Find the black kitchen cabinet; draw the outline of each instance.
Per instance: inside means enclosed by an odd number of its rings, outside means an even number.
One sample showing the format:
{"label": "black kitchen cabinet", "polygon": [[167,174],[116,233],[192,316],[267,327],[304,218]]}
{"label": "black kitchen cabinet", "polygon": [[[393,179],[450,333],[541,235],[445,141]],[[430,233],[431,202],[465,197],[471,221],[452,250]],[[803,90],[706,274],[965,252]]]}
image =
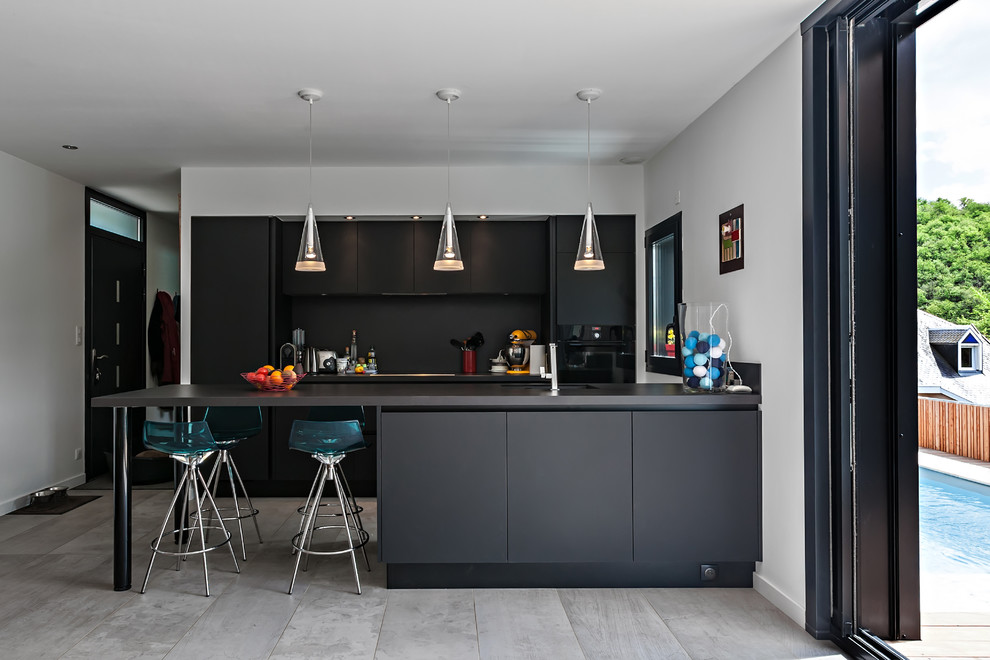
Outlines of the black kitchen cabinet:
{"label": "black kitchen cabinet", "polygon": [[[601,215],[596,217],[596,227],[598,232],[600,245],[603,252],[636,252],[635,216],[623,215]],[[584,216],[556,216],[556,251],[561,254],[571,254],[571,263],[577,253]]]}
{"label": "black kitchen cabinet", "polygon": [[506,412],[396,412],[381,414],[380,478],[380,539],[382,559],[386,562],[405,563],[497,563],[506,561]]}
{"label": "black kitchen cabinet", "polygon": [[[191,382],[207,384],[236,383],[249,387],[239,375],[265,364],[270,360],[269,332],[271,241],[270,220],[266,217],[192,217],[191,284],[193,293],[191,301]],[[260,435],[245,441],[233,453],[243,480],[268,479],[268,411],[263,409],[264,426]]]}
{"label": "black kitchen cabinet", "polygon": [[409,221],[364,221],[357,224],[358,258],[358,293],[365,294],[392,293],[414,293],[414,223]]}
{"label": "black kitchen cabinet", "polygon": [[509,412],[508,416],[507,449],[508,501],[508,558],[510,562],[629,562],[633,560],[631,416],[630,412]]}
{"label": "black kitchen cabinet", "polygon": [[414,285],[416,293],[467,293],[471,292],[470,265],[472,260],[471,243],[471,235],[475,222],[456,222],[456,230],[465,268],[460,271],[435,271],[433,267],[439,242],[442,223],[418,221],[414,223]]}
{"label": "black kitchen cabinet", "polygon": [[648,412],[633,412],[633,499],[635,561],[745,562],[761,560],[760,531],[760,413],[756,411],[704,411]]}
{"label": "black kitchen cabinet", "polygon": [[573,255],[561,255],[569,258],[558,258],[556,265],[556,299],[557,321],[558,325],[590,324],[635,326],[636,315],[635,252],[603,252],[605,269],[600,271],[575,271]]}
{"label": "black kitchen cabinet", "polygon": [[303,223],[291,222],[280,222],[282,238],[281,254],[282,290],[285,295],[355,294],[358,289],[358,231],[356,222],[334,222],[318,221],[317,226],[326,267],[324,272],[302,272],[294,270],[302,233]]}
{"label": "black kitchen cabinet", "polygon": [[505,294],[545,294],[549,291],[547,266],[548,248],[547,224],[543,222],[523,221],[480,222],[473,222],[470,234],[471,260],[465,264],[470,270],[471,292],[476,293]]}

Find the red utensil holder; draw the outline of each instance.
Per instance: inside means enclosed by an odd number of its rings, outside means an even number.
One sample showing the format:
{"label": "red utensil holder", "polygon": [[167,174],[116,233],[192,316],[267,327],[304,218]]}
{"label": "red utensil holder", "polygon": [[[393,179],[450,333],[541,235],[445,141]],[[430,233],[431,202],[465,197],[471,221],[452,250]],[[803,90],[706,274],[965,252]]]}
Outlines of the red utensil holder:
{"label": "red utensil holder", "polygon": [[469,374],[476,374],[476,351],[470,350],[464,350],[462,353],[462,373]]}

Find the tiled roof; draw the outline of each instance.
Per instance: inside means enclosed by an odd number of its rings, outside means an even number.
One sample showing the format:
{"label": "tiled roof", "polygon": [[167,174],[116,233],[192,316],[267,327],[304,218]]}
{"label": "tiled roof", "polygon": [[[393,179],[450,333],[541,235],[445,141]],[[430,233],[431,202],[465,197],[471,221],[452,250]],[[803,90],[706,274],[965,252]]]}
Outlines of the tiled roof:
{"label": "tiled roof", "polygon": [[943,328],[929,329],[928,333],[929,337],[929,343],[940,344],[957,344],[962,337],[966,335],[969,330],[969,326],[950,326]]}
{"label": "tiled roof", "polygon": [[[941,340],[942,336],[955,336],[951,343],[956,343],[970,330],[970,326],[961,326],[953,324],[926,312],[918,309],[917,336],[918,368],[918,387],[938,387],[951,394],[972,403],[990,405],[990,342],[974,329],[974,334],[980,342],[984,350],[983,371],[959,374],[947,361],[932,348],[932,343],[943,344],[949,342]],[[931,336],[937,333],[941,341],[933,342]]]}

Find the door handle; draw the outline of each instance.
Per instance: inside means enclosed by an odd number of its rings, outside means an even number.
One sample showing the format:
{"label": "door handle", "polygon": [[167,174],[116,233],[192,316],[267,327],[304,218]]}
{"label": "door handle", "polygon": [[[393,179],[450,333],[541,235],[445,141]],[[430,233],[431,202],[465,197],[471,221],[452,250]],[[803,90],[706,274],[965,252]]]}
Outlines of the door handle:
{"label": "door handle", "polygon": [[101,371],[96,364],[96,361],[109,358],[109,355],[105,354],[97,356],[95,347],[91,352],[91,371],[93,375],[94,383],[99,383],[101,379]]}

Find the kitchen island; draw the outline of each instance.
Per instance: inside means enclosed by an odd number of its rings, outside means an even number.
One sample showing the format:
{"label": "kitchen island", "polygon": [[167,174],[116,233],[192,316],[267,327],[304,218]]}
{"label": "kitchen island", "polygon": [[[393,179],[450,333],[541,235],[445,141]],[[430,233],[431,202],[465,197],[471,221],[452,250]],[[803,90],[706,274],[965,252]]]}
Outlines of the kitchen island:
{"label": "kitchen island", "polygon": [[375,409],[378,421],[378,558],[388,564],[389,587],[478,586],[751,586],[754,563],[760,558],[760,398],[758,394],[685,395],[679,385],[649,384],[566,385],[551,393],[548,383],[418,383],[302,384],[290,392],[252,392],[243,385],[173,385],[94,398],[92,406],[114,408],[115,432],[114,455],[114,588],[130,589],[130,483],[128,409],[136,407],[268,406],[273,407],[364,406]]}

